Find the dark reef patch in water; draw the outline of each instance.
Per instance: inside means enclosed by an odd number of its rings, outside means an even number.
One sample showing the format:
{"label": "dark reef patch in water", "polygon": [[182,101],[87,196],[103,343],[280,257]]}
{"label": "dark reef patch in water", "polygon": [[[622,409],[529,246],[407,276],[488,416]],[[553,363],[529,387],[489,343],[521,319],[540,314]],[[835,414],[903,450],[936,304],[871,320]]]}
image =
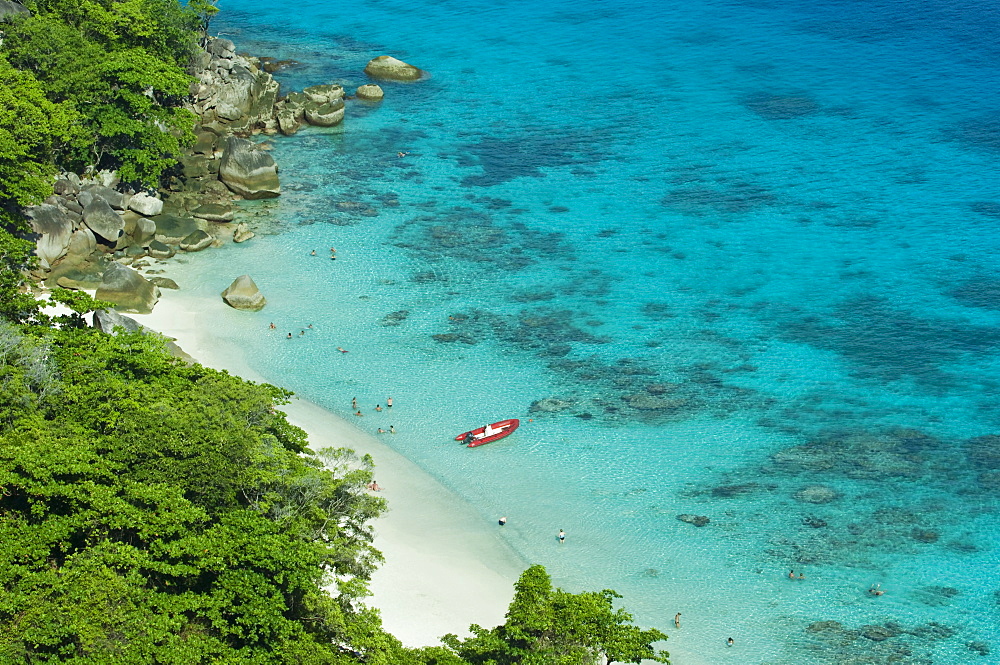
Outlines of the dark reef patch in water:
{"label": "dark reef patch in water", "polygon": [[949,296],[966,306],[996,310],[1000,310],[1000,278],[985,276],[970,279],[948,291]]}
{"label": "dark reef patch in water", "polygon": [[967,120],[956,125],[946,133],[948,137],[974,148],[991,152],[1000,152],[1000,120],[993,116],[986,116]]}
{"label": "dark reef patch in water", "polygon": [[546,417],[562,413],[586,419],[596,419],[618,424],[633,420],[646,423],[655,423],[682,420],[706,410],[722,415],[759,406],[765,401],[751,389],[725,383],[717,374],[725,369],[711,365],[671,368],[669,380],[653,359],[623,358],[608,362],[593,355],[585,355],[587,346],[610,344],[614,339],[588,332],[590,320],[585,312],[535,307],[522,310],[515,314],[503,314],[481,310],[453,313],[448,318],[448,329],[431,336],[439,343],[477,344],[486,340],[493,340],[513,350],[530,353],[543,362],[561,386],[552,397],[535,401],[530,410]]}
{"label": "dark reef patch in water", "polygon": [[996,219],[1000,219],[1000,202],[990,201],[981,201],[979,202],[974,202],[969,204],[969,207],[973,212]]}
{"label": "dark reef patch in water", "polygon": [[819,111],[820,107],[814,98],[805,93],[779,94],[768,92],[760,92],[744,97],[741,101],[745,107],[767,120],[786,120],[811,115]]}
{"label": "dark reef patch in water", "polygon": [[452,259],[479,270],[488,265],[497,270],[512,271],[519,270],[534,262],[524,251],[524,242],[518,242],[504,229],[495,224],[491,215],[469,207],[456,206],[432,215],[419,216],[397,226],[390,238],[390,243],[430,263],[436,263],[444,259]]}
{"label": "dark reef patch in water", "polygon": [[929,648],[933,642],[950,638],[958,633],[958,629],[933,621],[921,624],[909,625],[894,621],[862,625],[855,628],[849,628],[834,620],[821,620],[810,623],[804,627],[802,638],[798,645],[809,650],[816,663],[836,665],[934,665]]}
{"label": "dark reef patch in water", "polygon": [[751,212],[776,203],[776,197],[763,186],[743,181],[739,181],[716,188],[704,185],[689,185],[670,191],[660,200],[660,204],[669,210],[692,215],[704,215],[722,213],[735,214]]}
{"label": "dark reef patch in water", "polygon": [[774,318],[781,323],[778,333],[781,338],[838,353],[853,365],[856,374],[866,378],[894,381],[908,376],[933,388],[949,384],[946,366],[967,357],[993,352],[1000,343],[1000,329],[977,325],[955,318],[921,318],[894,306],[887,300],[875,297],[859,297],[843,303],[826,319],[815,316],[802,316],[793,310]]}
{"label": "dark reef patch in water", "polygon": [[465,176],[460,183],[466,187],[489,187],[521,177],[544,177],[543,168],[554,168],[595,163],[606,158],[599,137],[584,132],[562,131],[550,127],[516,134],[492,135],[482,135],[476,143],[466,144],[460,147],[466,154],[459,158],[459,166],[469,167],[478,166],[482,168],[482,174]]}

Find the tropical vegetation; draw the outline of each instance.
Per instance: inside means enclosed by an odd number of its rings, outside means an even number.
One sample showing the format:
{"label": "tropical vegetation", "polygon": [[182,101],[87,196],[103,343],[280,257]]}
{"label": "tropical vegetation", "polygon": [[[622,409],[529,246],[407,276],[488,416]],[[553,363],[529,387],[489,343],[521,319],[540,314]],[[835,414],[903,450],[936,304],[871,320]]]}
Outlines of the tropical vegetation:
{"label": "tropical vegetation", "polygon": [[[383,557],[372,545],[372,522],[387,506],[365,488],[372,479],[373,460],[344,449],[311,450],[304,432],[289,423],[279,408],[292,394],[280,387],[258,384],[170,356],[160,336],[118,329],[112,335],[87,326],[84,316],[107,305],[83,293],[57,289],[42,303],[32,294],[30,272],[36,265],[22,209],[48,197],[57,172],[112,169],[133,186],[156,187],[191,139],[193,116],[182,108],[191,80],[186,68],[217,9],[210,0],[22,0],[31,14],[8,15],[0,25],[0,663],[314,664],[333,665],[638,663],[642,658],[666,663],[666,653],[652,647],[664,634],[635,627],[612,591],[569,593],[555,588],[542,566],[532,566],[521,576],[504,625],[489,629],[471,626],[472,637],[445,636],[442,645],[409,650],[383,629],[378,612],[365,606],[369,578]],[[49,315],[47,304],[61,304],[64,314]]]}

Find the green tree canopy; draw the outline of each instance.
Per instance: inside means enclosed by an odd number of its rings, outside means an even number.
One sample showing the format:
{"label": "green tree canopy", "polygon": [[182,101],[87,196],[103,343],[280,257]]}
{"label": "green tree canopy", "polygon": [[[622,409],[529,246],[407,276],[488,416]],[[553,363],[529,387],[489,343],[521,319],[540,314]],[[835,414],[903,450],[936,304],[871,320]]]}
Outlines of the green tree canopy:
{"label": "green tree canopy", "polygon": [[52,192],[51,181],[57,171],[52,154],[79,147],[82,143],[82,133],[75,127],[78,117],[72,105],[50,102],[42,86],[30,73],[15,68],[0,54],[0,195],[8,204],[23,205],[38,203]]}
{"label": "green tree canopy", "polygon": [[[290,393],[272,386],[251,384],[222,372],[182,364],[165,353],[158,337],[120,331],[116,337],[88,328],[0,325],[0,602],[0,662],[79,663],[102,662],[157,663],[230,662],[251,663],[403,663],[401,644],[382,630],[377,613],[358,604],[380,555],[372,546],[369,522],[384,509],[384,501],[364,490],[372,475],[372,461],[344,450],[310,452],[304,434],[275,409]],[[70,301],[78,309],[87,310],[95,303]]]}
{"label": "green tree canopy", "polygon": [[57,164],[69,170],[82,171],[86,166],[117,169],[123,180],[154,185],[165,170],[174,164],[183,147],[193,141],[192,129],[195,117],[181,107],[192,79],[185,71],[196,40],[197,21],[193,11],[182,8],[173,0],[35,0],[35,15],[16,18],[5,30],[5,51],[10,64],[37,81],[37,87],[50,104],[58,104],[80,124],[71,141],[57,141],[59,126],[39,125],[39,132],[47,138],[48,165]]}
{"label": "green tree canopy", "polygon": [[467,662],[479,665],[504,665],[517,663],[527,665],[596,665],[606,663],[639,663],[644,659],[668,663],[669,654],[652,646],[654,642],[666,639],[666,635],[655,629],[643,630],[631,624],[632,616],[623,609],[614,609],[613,602],[620,595],[610,590],[574,594],[553,588],[548,574],[541,565],[533,565],[525,571],[515,585],[515,596],[509,607],[505,624],[492,629],[486,629],[475,624],[470,627],[473,636],[463,641],[451,633],[442,640]]}

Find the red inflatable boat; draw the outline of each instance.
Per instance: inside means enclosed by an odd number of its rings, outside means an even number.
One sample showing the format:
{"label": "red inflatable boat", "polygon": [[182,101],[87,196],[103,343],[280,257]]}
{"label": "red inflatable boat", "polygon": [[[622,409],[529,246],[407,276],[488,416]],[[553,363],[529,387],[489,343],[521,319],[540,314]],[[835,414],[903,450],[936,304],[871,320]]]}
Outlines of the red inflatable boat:
{"label": "red inflatable boat", "polygon": [[507,436],[514,432],[519,426],[519,419],[507,419],[465,432],[455,437],[455,441],[462,441],[466,442],[468,447],[475,447],[498,440]]}

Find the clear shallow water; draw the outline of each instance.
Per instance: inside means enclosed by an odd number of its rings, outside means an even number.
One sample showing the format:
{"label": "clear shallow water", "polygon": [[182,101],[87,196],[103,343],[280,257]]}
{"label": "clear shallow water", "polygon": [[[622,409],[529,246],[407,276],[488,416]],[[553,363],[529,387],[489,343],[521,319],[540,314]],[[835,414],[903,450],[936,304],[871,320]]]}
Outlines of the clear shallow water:
{"label": "clear shallow water", "polygon": [[[508,515],[505,534],[527,559],[545,564],[562,587],[617,589],[640,622],[668,630],[671,650],[732,663],[988,662],[1000,648],[997,562],[1000,446],[984,436],[1000,432],[997,409],[1000,278],[997,273],[1000,139],[996,3],[961,9],[946,3],[684,3],[363,3],[341,6],[309,1],[267,9],[243,0],[226,0],[213,26],[248,51],[301,62],[280,75],[286,90],[333,81],[354,89],[369,58],[386,52],[426,69],[433,77],[414,85],[385,84],[381,106],[350,105],[344,126],[271,139],[285,190],[280,200],[245,205],[260,236],[246,245],[205,253],[174,269],[186,290],[215,296],[236,276],[249,271],[269,300],[263,313],[218,315],[260,373],[349,418],[354,395],[364,409],[363,428],[397,427],[390,443],[481,509],[485,520]],[[531,419],[514,438],[473,451],[457,448],[449,438],[474,424],[511,416]],[[681,513],[711,518],[702,529],[676,519]],[[888,591],[877,600],[864,592],[875,581]],[[787,569],[805,570],[806,581],[787,580]],[[393,412],[372,410],[391,394]],[[553,536],[560,527],[570,535],[561,548]],[[670,622],[678,610],[685,620],[679,632]]]}

